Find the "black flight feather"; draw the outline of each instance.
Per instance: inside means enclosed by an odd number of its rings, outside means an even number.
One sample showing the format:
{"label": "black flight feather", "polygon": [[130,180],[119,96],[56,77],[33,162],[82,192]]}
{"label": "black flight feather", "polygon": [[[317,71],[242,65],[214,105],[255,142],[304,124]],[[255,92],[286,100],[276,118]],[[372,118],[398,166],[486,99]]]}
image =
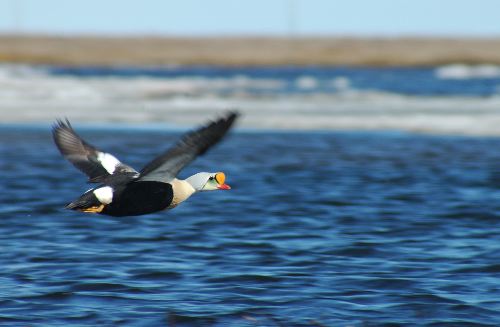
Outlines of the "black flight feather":
{"label": "black flight feather", "polygon": [[211,147],[222,139],[222,138],[228,131],[238,117],[238,113],[234,112],[229,112],[226,116],[222,117],[215,121],[213,121],[207,125],[186,134],[171,148],[147,164],[140,172],[139,180],[147,180],[169,182],[187,165],[194,160],[197,156],[202,155]]}
{"label": "black flight feather", "polygon": [[[87,175],[89,178],[89,182],[102,182],[111,175],[102,164],[99,160],[99,156],[106,155],[106,154],[90,144],[84,141],[73,129],[69,121],[67,119],[64,121],[58,119],[53,128],[53,138],[61,154],[77,168]],[[132,168],[120,162],[115,168],[113,175],[125,173],[130,175],[138,173]]]}

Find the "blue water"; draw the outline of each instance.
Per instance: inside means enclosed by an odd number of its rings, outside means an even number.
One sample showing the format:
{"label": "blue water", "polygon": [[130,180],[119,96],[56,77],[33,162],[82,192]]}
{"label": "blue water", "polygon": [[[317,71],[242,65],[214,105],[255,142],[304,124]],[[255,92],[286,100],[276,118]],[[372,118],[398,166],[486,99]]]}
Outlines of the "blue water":
{"label": "blue water", "polygon": [[[500,326],[500,139],[418,135],[399,133],[318,132],[312,133],[237,132],[181,173],[183,177],[198,171],[225,171],[231,191],[198,194],[174,210],[140,217],[114,218],[79,213],[62,209],[64,205],[86,190],[85,177],[61,158],[51,140],[49,126],[24,127],[0,127],[0,166],[2,177],[0,194],[0,324],[7,326],[442,326]],[[80,128],[82,136],[137,168],[168,146],[179,134],[165,130]]]}

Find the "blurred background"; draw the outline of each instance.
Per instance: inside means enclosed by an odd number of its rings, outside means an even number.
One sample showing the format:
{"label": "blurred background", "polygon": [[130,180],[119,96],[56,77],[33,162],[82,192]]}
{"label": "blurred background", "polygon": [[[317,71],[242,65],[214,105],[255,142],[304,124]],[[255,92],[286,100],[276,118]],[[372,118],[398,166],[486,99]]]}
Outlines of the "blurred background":
{"label": "blurred background", "polygon": [[234,108],[246,113],[241,125],[250,128],[379,130],[403,130],[439,133],[487,135],[498,134],[500,81],[500,27],[497,14],[500,5],[495,0],[465,1],[402,1],[384,0],[375,2],[311,0],[241,1],[216,0],[209,3],[193,0],[179,2],[171,1],[61,1],[0,0],[0,108],[3,122],[47,122],[63,115],[87,123],[122,122],[136,124],[159,122],[185,125],[193,123],[195,117],[207,117],[214,112]]}
{"label": "blurred background", "polygon": [[[500,326],[500,167],[500,1],[494,0],[343,0],[184,0],[180,1],[0,0],[0,219],[0,325],[11,326],[365,326]],[[185,129],[198,125],[229,109],[244,113],[233,131],[215,148],[181,172],[180,179],[200,171],[225,171],[231,191],[198,193],[174,210],[137,217],[112,218],[63,210],[64,206],[89,188],[85,177],[61,157],[51,138],[50,127],[57,118],[67,117],[87,141],[138,169],[177,140]]]}

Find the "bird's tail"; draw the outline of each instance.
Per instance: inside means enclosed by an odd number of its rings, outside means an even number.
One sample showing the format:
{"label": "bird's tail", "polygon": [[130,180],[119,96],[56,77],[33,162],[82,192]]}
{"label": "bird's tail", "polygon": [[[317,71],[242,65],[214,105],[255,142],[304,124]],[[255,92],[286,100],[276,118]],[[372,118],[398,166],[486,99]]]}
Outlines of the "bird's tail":
{"label": "bird's tail", "polygon": [[97,198],[93,192],[89,191],[81,196],[81,197],[70,203],[64,207],[67,209],[85,212],[95,213],[99,213],[103,210],[105,205],[100,202]]}

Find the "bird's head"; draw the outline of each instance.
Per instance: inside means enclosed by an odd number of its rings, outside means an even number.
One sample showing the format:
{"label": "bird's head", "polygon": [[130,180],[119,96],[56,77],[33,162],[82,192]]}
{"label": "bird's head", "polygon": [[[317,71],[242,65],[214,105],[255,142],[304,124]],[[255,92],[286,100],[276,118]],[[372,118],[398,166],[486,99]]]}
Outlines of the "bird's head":
{"label": "bird's head", "polygon": [[222,172],[212,173],[204,172],[200,172],[186,179],[186,181],[190,183],[196,191],[203,191],[224,190],[228,190],[232,188],[225,183],[226,175]]}

